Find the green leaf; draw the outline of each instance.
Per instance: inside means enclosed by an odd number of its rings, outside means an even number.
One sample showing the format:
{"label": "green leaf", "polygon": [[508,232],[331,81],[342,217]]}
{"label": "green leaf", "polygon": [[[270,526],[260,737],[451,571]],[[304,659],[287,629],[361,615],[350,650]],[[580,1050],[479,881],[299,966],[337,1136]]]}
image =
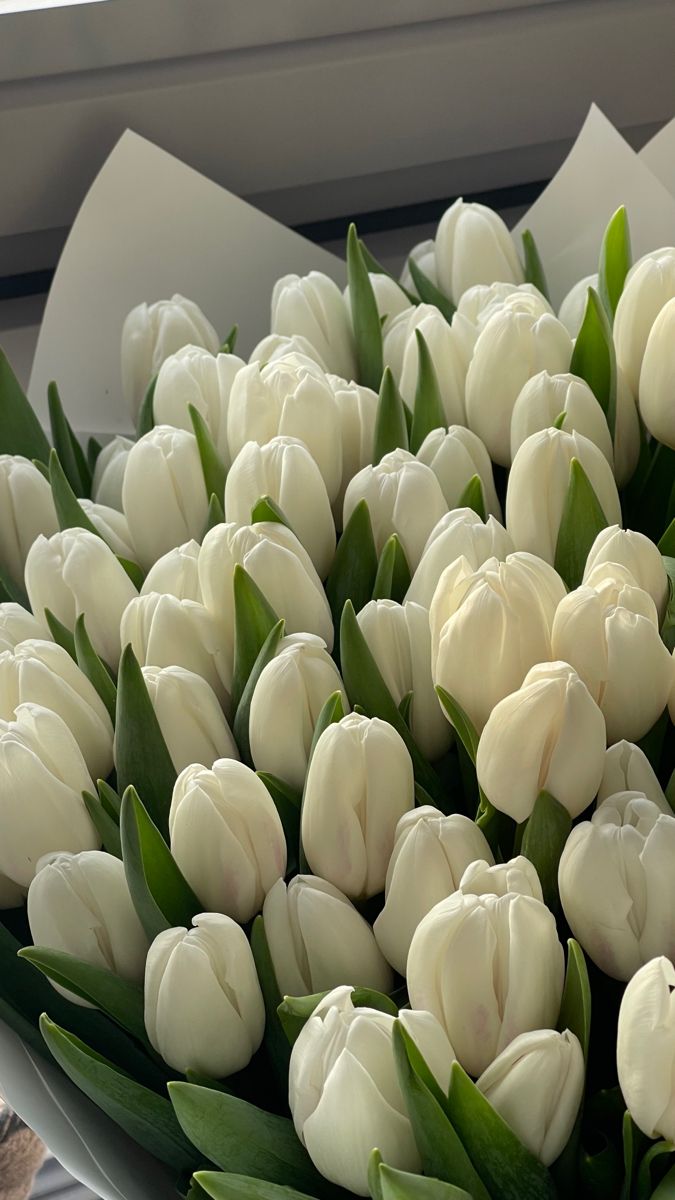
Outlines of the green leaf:
{"label": "green leaf", "polygon": [[74,635],[74,645],[77,664],[92,684],[105,705],[112,721],[116,719],[116,704],[117,690],[109,669],[100,658],[93,647],[86,629],[85,617],[82,612],[76,620]]}
{"label": "green leaf", "polygon": [[477,473],[469,480],[458,501],[456,507],[459,508],[468,508],[472,510],[480,517],[484,523],[487,519],[487,513],[484,494],[483,484],[480,477]]}
{"label": "green leaf", "polygon": [[188,403],[188,410],[198,447],[207,496],[215,495],[223,502],[226,477],[227,472],[204,418],[194,405]]}
{"label": "green leaf", "polygon": [[661,629],[661,636],[671,653],[675,647],[675,557],[665,556],[664,554],[663,559],[664,566],[669,579],[669,595],[667,607]]}
{"label": "green leaf", "polygon": [[524,1146],[456,1061],[452,1066],[448,1106],[449,1116],[473,1164],[490,1194],[502,1200],[554,1200],[556,1192],[551,1175],[539,1160]]}
{"label": "green leaf", "polygon": [[584,1053],[584,1059],[588,1059],[591,1023],[591,992],[587,967],[583,951],[577,942],[570,938],[567,943],[568,950],[566,974],[558,1025],[560,1031],[568,1029],[578,1037]]}
{"label": "green leaf", "polygon": [[630,233],[626,208],[622,204],[612,216],[604,234],[600,253],[598,291],[610,320],[612,321],[622,292],[627,274],[631,266],[632,258]]}
{"label": "green leaf", "polygon": [[526,282],[534,285],[546,299],[551,300],[543,264],[538,251],[534,237],[530,230],[524,230],[521,235],[524,255],[524,273]]}
{"label": "green leaf", "polygon": [[65,415],[56,383],[52,381],[48,386],[48,405],[53,444],[68,481],[76,496],[85,497],[90,496],[91,486],[91,473],[84,453]]}
{"label": "green leaf", "polygon": [[282,780],[270,773],[258,771],[257,773],[267,789],[274,803],[282,823],[287,847],[287,862],[286,875],[290,876],[298,870],[298,850],[300,834],[300,824],[301,796]]}
{"label": "green leaf", "polygon": [[615,351],[609,319],[597,292],[589,287],[584,319],[575,343],[569,371],[583,378],[591,387],[603,410],[613,439],[615,435],[617,374]]}
{"label": "green leaf", "polygon": [[98,537],[102,537],[81,506],[64,470],[56,450],[52,449],[49,455],[49,480],[60,530],[65,530],[71,528],[82,528]]}
{"label": "green leaf", "polygon": [[14,373],[4,352],[0,349],[0,453],[24,456],[30,460],[38,459],[46,463],[50,448],[40,423],[26,397]]}
{"label": "green leaf", "polygon": [[607,526],[608,522],[593,488],[579,460],[573,457],[570,464],[570,478],[557,540],[554,566],[570,590],[580,585],[589,551],[599,532]]}
{"label": "green leaf", "polygon": [[347,265],[352,321],[360,383],[378,392],[383,370],[381,325],[376,300],[360,246],[355,225],[349,227],[347,242]]}
{"label": "green leaf", "polygon": [[73,632],[66,627],[49,609],[45,609],[44,616],[53,640],[64,649],[68,652],[72,659],[76,662],[77,659]]}
{"label": "green leaf", "polygon": [[[661,1140],[652,1145],[643,1157],[638,1169],[636,1185],[636,1200],[649,1200],[653,1193],[652,1180],[652,1163],[665,1154],[672,1155],[675,1151],[675,1144],[667,1140]],[[675,1196],[675,1180],[672,1192]]]}
{"label": "green leaf", "polygon": [[240,701],[237,707],[232,727],[233,733],[242,758],[250,766],[252,762],[249,733],[250,710],[254,691],[261,674],[267,664],[274,659],[279,647],[280,642],[284,635],[285,623],[283,617],[271,629],[262,645],[254,664],[246,681]]}
{"label": "green leaf", "polygon": [[98,796],[85,791],[81,794],[87,810],[98,833],[105,850],[109,853],[120,859],[122,858],[121,841],[119,827],[106,810]]}
{"label": "green leaf", "polygon": [[204,532],[204,536],[211,529],[220,524],[224,523],[225,519],[223,505],[216,495],[212,494],[210,498],[206,526]]}
{"label": "green leaf", "polygon": [[282,524],[290,528],[290,523],[281,509],[271,496],[262,496],[253,507],[251,513],[251,524],[263,522],[272,522]]}
{"label": "green leaf", "polygon": [[372,464],[377,465],[386,454],[398,448],[409,449],[408,429],[404,404],[390,368],[386,366],[384,370],[380,387],[374,434]]}
{"label": "green leaf", "polygon": [[256,583],[241,565],[237,564],[234,568],[233,579],[235,630],[234,665],[231,691],[232,707],[235,712],[240,704],[246,684],[269,634],[279,622],[279,618]]}
{"label": "green leaf", "polygon": [[441,396],[437,373],[425,339],[420,330],[416,328],[415,332],[418,354],[418,371],[413,413],[413,421],[409,447],[413,453],[417,453],[428,434],[434,429],[447,427]]}
{"label": "green leaf", "polygon": [[155,375],[150,382],[145,393],[139,412],[137,422],[137,435],[139,439],[152,430],[155,424],[154,413],[153,408],[154,396],[157,380],[157,375]]}
{"label": "green leaf", "polygon": [[391,278],[404,293],[412,305],[416,306],[419,302],[419,297],[404,287],[389,270],[384,267],[371,252],[363,240],[359,238],[359,243],[365,264],[370,274],[383,275]]}
{"label": "green leaf", "polygon": [[440,311],[447,321],[451,323],[456,311],[456,306],[432,281],[423,271],[413,257],[409,255],[407,262],[411,277],[421,302],[433,305]]}
{"label": "green leaf", "polygon": [[[280,1022],[290,1045],[294,1044],[305,1025],[328,992],[321,992],[307,996],[295,997],[285,996],[277,1009]],[[362,987],[352,988],[351,998],[353,1006],[371,1008],[395,1017],[399,1014],[395,1002],[387,996],[373,989]]]}
{"label": "green leaf", "polygon": [[[410,691],[402,697],[398,707],[400,713],[408,728],[412,730],[412,719],[414,692]],[[431,801],[431,798],[427,796],[423,788],[417,783],[415,787],[417,802],[419,804],[425,804]]]}
{"label": "green leaf", "polygon": [[373,1149],[370,1155],[368,1163],[368,1189],[372,1200],[383,1200],[383,1195],[379,1169],[382,1162],[382,1155],[378,1149]]}
{"label": "green leaf", "polygon": [[139,565],[117,554],[117,560],[123,568],[130,579],[136,590],[140,592],[145,578],[143,571]]}
{"label": "green leaf", "polygon": [[120,793],[133,784],[153,820],[164,836],[168,834],[168,818],[173,789],[177,775],[163,736],[138,662],[129,643],[123,650],[119,666],[115,728],[117,783]]}
{"label": "green leaf", "polygon": [[355,507],[338,542],[332,565],[325,585],[325,589],[336,629],[338,628],[345,602],[350,599],[356,611],[360,611],[371,598],[378,565],[377,556],[367,502],[363,499]]}
{"label": "green leaf", "polygon": [[384,546],[379,561],[372,595],[372,599],[389,599],[402,603],[411,581],[411,574],[405,553],[397,534],[391,534]]}
{"label": "green leaf", "polygon": [[73,1083],[139,1144],[156,1157],[177,1171],[192,1171],[199,1163],[200,1157],[183,1135],[168,1101],[121,1072],[108,1060],[94,1051],[78,1038],[53,1022],[45,1013],[40,1020],[41,1032],[52,1055]]}
{"label": "green leaf", "polygon": [[436,691],[440,701],[473,764],[475,765],[479,740],[479,735],[470,718],[459,704],[445,689],[438,685]]}
{"label": "green leaf", "polygon": [[101,803],[112,819],[119,825],[121,810],[121,799],[115,790],[105,781],[99,779],[97,782],[97,789]]}
{"label": "green leaf", "polygon": [[331,724],[340,722],[345,715],[344,705],[340,691],[334,691],[324,703],[316,721],[311,742],[309,757],[310,763],[318,742],[322,734]]}
{"label": "green leaf", "polygon": [[103,447],[99,441],[91,435],[88,439],[86,452],[87,464],[93,477],[93,475],[98,459]]}
{"label": "green leaf", "polygon": [[562,852],[572,827],[572,820],[568,810],[546,791],[542,791],[538,796],[531,814],[527,821],[522,841],[521,852],[535,867],[541,883],[544,901],[553,912],[557,912],[559,908],[558,881],[558,866]]}
{"label": "green leaf", "polygon": [[658,544],[658,548],[663,556],[675,559],[675,517],[662,536]]}
{"label": "green leaf", "polygon": [[[409,1117],[425,1175],[444,1181],[467,1191],[473,1200],[490,1200],[490,1195],[470,1159],[445,1109],[444,1097],[438,1095],[440,1088],[428,1086],[426,1078],[428,1071],[412,1040],[397,1020],[394,1025],[393,1042],[398,1079],[407,1107]],[[495,1192],[495,1198],[502,1193]]]}
{"label": "green leaf", "polygon": [[630,1200],[632,1193],[632,1184],[636,1165],[635,1142],[636,1127],[630,1113],[626,1111],[623,1118],[622,1133],[625,1178],[621,1194],[621,1200]]}
{"label": "green leaf", "polygon": [[267,1054],[279,1086],[282,1093],[287,1090],[290,1055],[289,1043],[281,1024],[278,1010],[282,1000],[276,977],[267,939],[262,915],[258,915],[254,920],[251,932],[251,947],[263,997],[266,1017],[263,1047]]}
{"label": "green leaf", "polygon": [[675,1165],[669,1169],[669,1170],[651,1195],[651,1200],[675,1200]]}
{"label": "green leaf", "polygon": [[22,608],[30,609],[30,607],[24,587],[14,582],[0,563],[0,599],[4,601],[8,600],[20,604]]}
{"label": "green leaf", "polygon": [[552,427],[558,429],[558,430],[563,429],[567,415],[566,410],[562,410],[558,415],[553,423]]}
{"label": "green leaf", "polygon": [[191,927],[192,917],[202,911],[203,907],[183,876],[161,834],[144,807],[133,787],[128,787],[123,795],[120,822],[121,842],[126,879],[134,906],[148,938],[152,939],[165,929],[175,927]]}
{"label": "green leaf", "polygon": [[235,349],[239,331],[239,327],[237,323],[234,323],[223,342],[220,348],[220,353],[229,354],[233,354]]}
{"label": "green leaf", "polygon": [[472,1200],[472,1196],[464,1189],[443,1181],[395,1169],[382,1163],[379,1168],[382,1200]]}
{"label": "green leaf", "polygon": [[61,951],[41,946],[33,946],[20,949],[18,957],[25,959],[55,983],[73,993],[102,1011],[140,1042],[148,1043],[145,1029],[143,988],[118,976],[109,970],[93,965]]}
{"label": "green leaf", "polygon": [[300,1193],[292,1188],[247,1176],[222,1172],[213,1172],[200,1171],[193,1176],[205,1193],[214,1200],[312,1200],[304,1193]]}

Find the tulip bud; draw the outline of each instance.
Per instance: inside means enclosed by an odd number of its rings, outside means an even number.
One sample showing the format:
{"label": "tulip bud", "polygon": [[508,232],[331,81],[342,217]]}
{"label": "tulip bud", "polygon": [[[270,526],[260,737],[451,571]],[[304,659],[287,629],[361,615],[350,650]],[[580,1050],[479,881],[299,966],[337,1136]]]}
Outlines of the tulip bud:
{"label": "tulip bud", "polygon": [[220,631],[214,619],[204,606],[194,601],[180,601],[175,596],[152,593],[134,598],[122,614],[120,633],[123,645],[130,644],[134,654],[141,666],[167,667],[177,665],[202,677],[213,690],[227,712],[230,706],[231,668],[231,653],[222,641]]}
{"label": "tulip bud", "polygon": [[515,403],[525,383],[544,369],[552,374],[568,372],[572,351],[571,340],[563,325],[550,314],[540,316],[504,307],[492,316],[479,334],[467,375],[465,399],[468,426],[483,440],[492,459],[504,467],[511,464],[510,429]]}
{"label": "tulip bud", "polygon": [[140,438],[129,453],[123,483],[123,506],[140,564],[147,571],[163,553],[193,538],[200,539],[206,526],[208,514],[208,500],[197,442],[194,434],[160,424]]}
{"label": "tulip bud", "polygon": [[668,301],[675,297],[675,248],[667,247],[657,252],[655,257],[647,257],[633,267],[628,276],[617,306],[613,330],[618,367],[624,372],[633,395],[639,395],[642,364],[650,332],[659,314]]}
{"label": "tulip bud", "polygon": [[573,339],[577,337],[582,325],[587,305],[589,287],[598,290],[598,273],[587,276],[575,283],[566,295],[561,303],[558,314],[558,318],[567,329]]}
{"label": "tulip bud", "polygon": [[409,259],[412,259],[425,275],[434,285],[438,286],[438,280],[436,270],[435,243],[433,239],[428,239],[413,246],[408,255],[400,276],[401,287],[414,294],[418,295],[409,266]]}
{"label": "tulip bud", "polygon": [[145,1025],[151,1044],[169,1066],[182,1073],[190,1070],[216,1078],[226,1077],[246,1067],[262,1041],[265,1022],[264,1004],[249,943],[242,929],[229,917],[216,913],[203,913],[193,918],[193,929],[181,927],[165,930],[155,938],[148,953],[145,975]]}
{"label": "tulip bud", "polygon": [[92,490],[93,499],[100,504],[122,511],[122,488],[128,455],[134,444],[132,440],[122,436],[116,436],[102,448],[97,458],[93,473]]}
{"label": "tulip bud", "polygon": [[623,373],[617,367],[617,382],[614,445],[614,473],[617,485],[621,489],[630,481],[637,467],[640,456],[642,440],[640,420],[634,396]]}
{"label": "tulip bud", "polygon": [[569,373],[554,375],[542,371],[527,381],[519,394],[514,407],[511,422],[511,456],[513,460],[521,445],[533,434],[553,426],[560,415],[565,414],[565,419],[558,427],[569,433],[575,432],[583,435],[601,450],[612,468],[614,461],[612,439],[604,413],[589,385],[582,379]]}
{"label": "tulip bud", "polygon": [[460,197],[445,212],[438,225],[435,242],[435,254],[439,285],[442,291],[456,302],[469,287],[478,284],[490,284],[495,280],[517,283],[523,282],[523,272],[511,235],[501,217],[489,207],[475,203],[465,203]]}
{"label": "tulip bud", "polygon": [[520,687],[531,666],[551,660],[551,628],[556,607],[566,593],[561,579],[550,566],[534,556],[521,552],[509,556],[504,563],[490,558],[474,573],[464,558],[443,571],[431,603],[432,673],[435,683],[443,687],[462,706],[480,733],[496,703]]}
{"label": "tulip bud", "polygon": [[424,805],[407,813],[400,819],[396,828],[395,841],[386,876],[384,908],[373,925],[378,944],[388,960],[401,975],[405,976],[407,959],[413,934],[422,920],[435,905],[456,890],[467,867],[478,858],[486,864],[494,862],[487,840],[476,824],[467,817],[459,814],[445,816],[432,806]]}
{"label": "tulip bud", "polygon": [[335,885],[351,899],[367,898],[382,892],[398,819],[414,806],[414,782],[412,764],[404,742],[394,728],[382,720],[351,714],[327,728],[317,742],[307,774],[302,810],[301,833],[305,855],[312,871]]}
{"label": "tulip bud", "polygon": [[577,460],[585,472],[608,524],[618,524],[621,520],[621,507],[613,474],[607,460],[595,444],[578,432],[569,433],[553,428],[547,428],[528,437],[515,455],[508,482],[506,500],[506,526],[518,549],[530,551],[552,564],[555,560],[558,538],[570,482],[570,468],[573,460]]}
{"label": "tulip bud", "polygon": [[416,603],[408,602],[403,606],[387,599],[369,602],[358,614],[357,618],[360,628],[388,689],[397,706],[412,692],[411,731],[424,756],[432,761],[441,757],[449,748],[452,738],[451,730],[442,712],[435,690],[431,673],[431,644],[428,611]]}
{"label": "tulip bud", "polygon": [[141,595],[156,593],[175,596],[178,600],[189,600],[203,603],[198,568],[200,549],[199,543],[193,539],[188,542],[169,551],[156,561],[150,569],[141,588]]}
{"label": "tulip bud", "polygon": [[547,1167],[557,1159],[569,1141],[583,1097],[585,1077],[584,1055],[578,1038],[567,1029],[560,1033],[550,1029],[542,1029],[517,1036],[487,1068],[477,1081],[477,1086],[524,1146]]}
{"label": "tulip bud", "polygon": [[468,865],[461,878],[458,888],[463,894],[504,896],[509,893],[516,893],[531,897],[543,903],[543,894],[538,874],[535,867],[526,857],[520,855],[504,863],[491,865],[486,860],[477,860]]}
{"label": "tulip bud", "polygon": [[338,492],[333,502],[333,512],[337,529],[341,530],[344,496],[348,483],[359,471],[372,462],[378,405],[378,396],[373,390],[354,382],[348,383],[337,376],[329,375],[327,379],[335,397],[340,421],[342,452],[342,477]]}
{"label": "tulip bud", "polygon": [[590,805],[597,793],[603,771],[606,739],[603,715],[576,671],[565,662],[540,663],[529,671],[519,689],[503,699],[494,707],[482,732],[476,758],[476,769],[480,786],[494,807],[510,816],[518,825],[530,816],[540,791],[548,791],[575,818]]}
{"label": "tulip bud", "polygon": [[112,750],[113,728],[108,712],[94,687],[64,648],[53,642],[42,640],[26,640],[13,649],[0,653],[0,718],[11,721],[18,706],[27,702],[47,708],[58,714],[68,727],[81,751],[90,775],[95,779],[107,777],[112,769]]}
{"label": "tulip bud", "polygon": [[401,394],[410,407],[414,407],[419,373],[419,361],[417,331],[424,337],[435,370],[444,412],[448,424],[465,424],[464,396],[467,362],[464,345],[454,324],[450,325],[440,311],[428,304],[423,315],[416,313],[413,322],[405,316],[399,319],[408,321],[407,335],[403,347],[400,376],[397,377]]}
{"label": "tulip bud", "polygon": [[[28,917],[34,945],[66,953],[94,966],[108,970],[124,979],[137,983],[143,980],[148,941],[133,905],[121,860],[99,850],[89,850],[75,854],[62,852],[45,855],[38,863],[36,873],[28,892]],[[86,1007],[95,1006],[55,983],[56,990],[76,1004]]]}
{"label": "tulip bud", "polygon": [[130,579],[112,551],[100,537],[83,529],[73,528],[55,534],[48,539],[42,536],[37,538],[28,554],[25,572],[25,585],[32,610],[39,619],[44,620],[45,609],[49,609],[59,621],[72,631],[80,614],[84,614],[88,634],[95,650],[111,668],[117,669],[121,650],[120,621],[124,610],[137,593]]}
{"label": "tulip bud", "polygon": [[158,373],[153,399],[153,411],[155,424],[174,427],[192,433],[194,429],[188,407],[193,405],[204,420],[224,464],[229,467],[230,459],[227,438],[227,417],[231,387],[237,373],[246,363],[234,354],[224,353],[214,354],[200,346],[186,345],[164,361]]}
{"label": "tulip bud", "polygon": [[176,294],[169,300],[161,300],[153,304],[142,303],[130,311],[123,325],[121,347],[121,367],[123,394],[134,418],[138,414],[148,386],[166,358],[186,345],[202,346],[215,355],[219,347],[218,335],[196,303]]}
{"label": "tulip bud", "polygon": [[282,995],[299,996],[314,994],[333,989],[346,980],[351,986],[368,987],[386,994],[393,988],[393,974],[377,945],[371,927],[346,897],[330,883],[311,875],[296,875],[287,886],[282,879],[277,880],[265,898],[263,909],[265,933],[279,990]]}
{"label": "tulip bud", "polygon": [[623,529],[618,525],[612,525],[602,530],[597,536],[588,554],[583,579],[586,583],[592,570],[600,563],[617,563],[628,569],[638,586],[650,594],[658,611],[660,622],[664,618],[669,592],[669,582],[662,557],[656,545],[642,533]]}
{"label": "tulip bud", "polygon": [[349,308],[335,282],[323,273],[312,270],[307,276],[287,275],[278,280],[273,289],[271,307],[271,332],[287,336],[298,334],[306,338],[318,351],[329,370],[347,379],[353,379],[356,374],[356,360]]}
{"label": "tulip bud", "polygon": [[673,1103],[673,1077],[675,1070],[675,1003],[673,989],[675,985],[675,968],[666,956],[655,958],[640,968],[626,986],[619,1011],[617,1045],[617,1071],[622,1094],[633,1121],[650,1138],[675,1139],[675,1107]]}
{"label": "tulip bud", "polygon": [[162,668],[151,666],[143,667],[143,677],[165,742],[177,775],[190,765],[198,763],[209,769],[217,759],[239,759],[238,749],[214,691],[202,676],[179,666],[171,665]]}
{"label": "tulip bud", "polygon": [[232,759],[220,759],[208,770],[197,764],[189,766],[181,772],[174,787],[169,819],[172,855],[198,898],[213,911],[225,913],[243,925],[260,911],[265,896],[277,879],[283,878],[286,868],[286,844],[280,818],[266,787],[250,768]]}
{"label": "tulip bud", "polygon": [[0,602],[0,650],[10,650],[23,641],[30,639],[46,640],[49,636],[46,627],[30,612],[19,604],[10,601]]}
{"label": "tulip bud", "polygon": [[675,295],[663,307],[656,318],[649,334],[640,372],[639,387],[639,407],[642,418],[648,430],[656,440],[675,450],[675,415],[673,401],[673,393],[675,386],[675,372],[672,361],[672,348],[675,335]]}
{"label": "tulip bud", "polygon": [[[289,1102],[297,1135],[323,1177],[357,1195],[368,1196],[368,1163],[373,1149],[377,1148],[386,1164],[415,1173],[422,1168],[396,1069],[392,1038],[394,1017],[373,1009],[353,1007],[349,986],[334,989],[320,1001],[293,1046],[289,1072]],[[401,1010],[399,1020],[416,1045],[444,1093],[448,1089],[453,1052],[441,1028],[429,1013]]]}
{"label": "tulip bud", "polygon": [[[380,273],[370,273],[369,278],[384,333],[392,320],[403,312],[411,308],[410,300],[399,284],[388,275]],[[353,317],[349,284],[343,294],[353,323]]]}
{"label": "tulip bud", "polygon": [[431,468],[439,481],[449,510],[456,509],[467,486],[473,477],[478,475],[482,485],[486,511],[501,522],[501,508],[496,492],[491,461],[482,440],[462,425],[452,425],[447,429],[433,429],[425,438],[417,453],[417,458]]}
{"label": "tulip bud", "polygon": [[24,581],[24,569],[29,550],[40,534],[49,537],[58,531],[59,526],[54,506],[50,485],[33,463],[21,456],[0,455],[0,507],[3,517],[0,527],[0,564],[14,584],[22,588]]}
{"label": "tulip bud", "polygon": [[477,1076],[521,1033],[556,1025],[563,989],[564,957],[552,913],[541,901],[519,894],[473,896],[457,892],[436,905],[421,922],[413,937],[407,963],[407,978],[411,1007],[428,1011],[437,1017],[450,1039],[460,1063],[470,1075]]}
{"label": "tulip bud", "polygon": [[471,287],[464,292],[457,305],[457,312],[476,329],[476,336],[495,313],[505,308],[515,311],[525,312],[538,317],[546,314],[555,315],[549,303],[540,291],[530,283],[517,284],[497,281],[489,284],[478,284]]}
{"label": "tulip bud", "polygon": [[287,336],[271,333],[257,343],[250,355],[248,363],[259,363],[262,367],[273,361],[297,355],[303,358],[308,358],[325,372],[327,368],[318,350],[304,337],[298,334]]}
{"label": "tulip bud", "polygon": [[411,571],[416,570],[429,534],[441,517],[448,511],[440,485],[432,470],[406,450],[398,449],[385,455],[377,466],[366,466],[352,479],[345,493],[343,520],[345,526],[354,509],[363,498],[367,501],[377,552],[381,552],[388,538],[394,533],[398,535]]}
{"label": "tulip bud", "polygon": [[284,618],[286,633],[309,632],[321,637],[330,651],[333,646],[334,633],[331,613],[325,593],[309,556],[293,532],[281,523],[261,522],[254,525],[221,524],[211,529],[204,538],[199,557],[199,579],[205,605],[216,621],[223,646],[229,648],[231,664],[234,650],[234,609],[233,576],[235,565],[241,564],[263,593],[279,618]]}
{"label": "tulip bud", "polygon": [[598,791],[598,806],[609,797],[621,792],[629,791],[641,793],[667,815],[674,815],[649,760],[640,747],[623,739],[611,746],[606,750],[602,777]]}
{"label": "tulip bud", "polygon": [[405,598],[406,603],[413,601],[428,609],[443,571],[462,557],[466,559],[469,569],[476,570],[492,557],[503,561],[514,549],[513,542],[504,528],[491,515],[485,523],[472,509],[452,509],[438,522],[431,532]]}
{"label": "tulip bud", "polygon": [[127,520],[123,513],[117,509],[83,498],[78,501],[80,506],[100,536],[112,550],[115,555],[133,562],[136,557],[136,551],[132,539]]}
{"label": "tulip bud", "polygon": [[675,884],[671,865],[675,852],[675,816],[668,816],[640,793],[624,792],[604,800],[588,821],[576,826],[567,841],[560,860],[558,878],[560,897],[566,918],[574,935],[599,968],[613,979],[628,980],[641,965],[658,954],[665,953],[671,960],[675,952]]}
{"label": "tulip bud", "polygon": [[253,508],[261,497],[268,496],[278,504],[296,535],[309,554],[320,578],[327,577],[335,552],[336,538],[330,502],[320,470],[306,446],[296,438],[275,437],[262,446],[255,442],[249,442],[238,453],[228,474],[225,489],[225,515],[228,522],[246,524],[250,522]]}
{"label": "tulip bud", "polygon": [[0,912],[24,906],[23,905],[26,893],[25,889],[20,887],[4,875],[0,874]]}
{"label": "tulip bud", "polygon": [[82,791],[94,792],[95,788],[77,743],[62,719],[55,713],[36,704],[25,703],[18,706],[14,721],[0,720],[0,872],[22,887],[27,887],[33,878],[38,860],[45,854],[65,848],[73,852],[98,849],[100,841],[82,799]]}
{"label": "tulip bud", "polygon": [[310,634],[295,634],[281,640],[277,654],[263,669],[254,688],[249,717],[249,735],[252,759],[256,769],[276,775],[298,791],[302,793],[315,726],[324,704],[333,693],[340,692],[345,711],[349,712],[349,704],[341,677],[322,640]]}
{"label": "tulip bud", "polygon": [[[615,564],[599,563],[589,574],[586,584],[567,595],[558,607],[552,629],[552,652],[555,657],[569,662],[577,671],[605,715],[608,743],[623,739],[637,741],[649,731],[665,708],[672,685],[673,667],[670,655],[660,636],[657,611],[649,594],[637,586],[627,569]],[[613,576],[601,577],[609,570]]]}

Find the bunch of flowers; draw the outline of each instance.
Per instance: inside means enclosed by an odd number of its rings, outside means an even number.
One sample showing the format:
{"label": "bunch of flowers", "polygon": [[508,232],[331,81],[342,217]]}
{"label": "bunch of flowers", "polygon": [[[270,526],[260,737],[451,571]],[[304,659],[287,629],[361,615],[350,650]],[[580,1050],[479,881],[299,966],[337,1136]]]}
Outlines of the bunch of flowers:
{"label": "bunch of flowers", "polygon": [[493,1200],[675,1196],[675,662],[675,248],[660,249],[631,266],[626,212],[615,213],[601,247],[598,276],[575,287],[555,316],[534,241],[524,236],[524,265],[498,215],[459,200],[442,217],[435,240],[413,249],[400,283],[388,276],[350,229],[346,293],[320,273],[282,278],[273,290],[271,332],[245,361],[235,354],[236,328],[222,341],[197,305],[178,296],[132,310],[122,330],[122,383],[138,421],[138,439],[79,445],[52,384],[50,444],[4,358],[0,372],[0,1017],[61,1069],[104,1112],[168,1168],[182,1196],[264,1200]]}

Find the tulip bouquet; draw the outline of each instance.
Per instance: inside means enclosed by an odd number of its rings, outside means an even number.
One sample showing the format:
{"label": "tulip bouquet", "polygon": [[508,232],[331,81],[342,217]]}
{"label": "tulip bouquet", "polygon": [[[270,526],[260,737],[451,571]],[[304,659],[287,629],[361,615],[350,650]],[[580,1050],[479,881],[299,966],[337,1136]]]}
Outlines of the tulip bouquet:
{"label": "tulip bouquet", "polygon": [[675,1197],[675,468],[675,248],[657,250],[632,266],[626,212],[616,212],[601,243],[598,276],[578,283],[555,316],[535,243],[524,236],[524,263],[496,213],[458,200],[442,217],[435,240],[412,250],[400,284],[388,275],[350,229],[346,293],[321,273],[279,279],[271,299],[271,332],[245,361],[235,354],[236,328],[222,340],[196,305],[178,296],[132,310],[122,330],[122,386],[137,419],[138,438],[79,445],[54,384],[50,389],[51,445],[4,358],[0,365],[0,1017],[162,1165],[180,1195],[217,1200],[506,1200]]}

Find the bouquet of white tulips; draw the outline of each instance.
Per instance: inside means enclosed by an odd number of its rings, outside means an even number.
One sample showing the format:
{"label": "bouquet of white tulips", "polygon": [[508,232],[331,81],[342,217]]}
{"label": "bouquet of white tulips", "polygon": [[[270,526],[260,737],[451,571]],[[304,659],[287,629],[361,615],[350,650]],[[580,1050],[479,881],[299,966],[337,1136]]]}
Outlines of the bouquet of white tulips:
{"label": "bouquet of white tulips", "polygon": [[271,331],[245,362],[236,355],[236,327],[223,340],[195,304],[178,296],[132,310],[122,330],[122,386],[138,422],[138,438],[79,444],[54,385],[50,387],[51,445],[4,357],[0,372],[0,1017],[166,1168],[179,1194],[194,1200],[550,1200],[675,1197],[675,248],[659,249],[632,266],[626,211],[614,214],[600,249],[598,278],[575,287],[555,316],[534,239],[524,236],[522,261],[502,220],[488,208],[458,201],[442,217],[435,240],[412,250],[400,284],[388,275],[350,229],[346,293],[320,272],[280,279],[271,298]]}

